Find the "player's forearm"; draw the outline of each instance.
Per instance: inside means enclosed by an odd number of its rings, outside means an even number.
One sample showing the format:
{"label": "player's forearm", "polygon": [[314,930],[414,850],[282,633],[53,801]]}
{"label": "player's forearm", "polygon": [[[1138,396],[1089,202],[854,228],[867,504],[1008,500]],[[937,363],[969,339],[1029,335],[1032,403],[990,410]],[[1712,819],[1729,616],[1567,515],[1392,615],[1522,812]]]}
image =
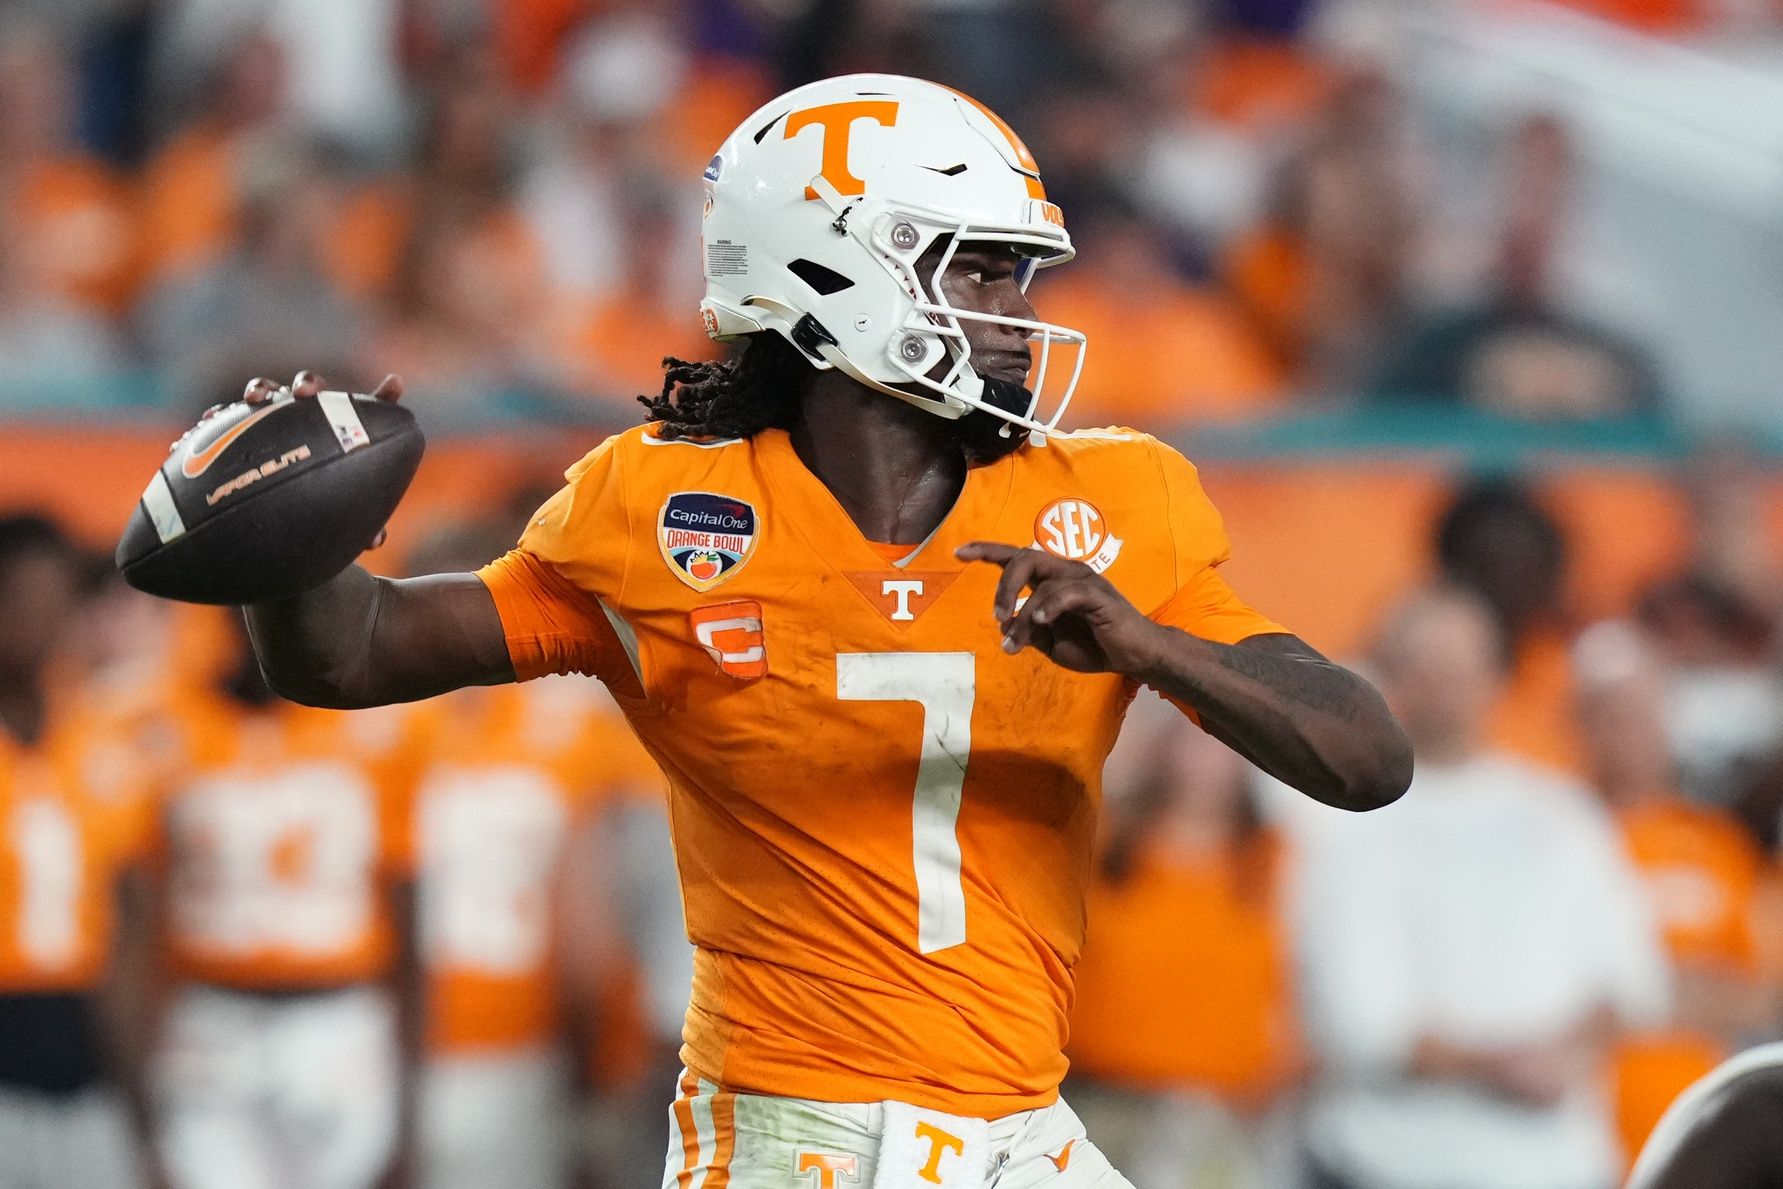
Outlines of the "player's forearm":
{"label": "player's forearm", "polygon": [[282,696],[307,705],[346,709],[418,700],[470,685],[495,684],[515,679],[499,617],[487,587],[473,574],[453,574],[398,580],[375,577],[356,565],[321,586],[294,598],[255,605],[245,609],[250,636],[269,685]]}
{"label": "player's forearm", "polygon": [[1257,636],[1236,646],[1214,643],[1171,628],[1159,628],[1156,659],[1136,678],[1196,711],[1206,729],[1274,777],[1324,803],[1355,811],[1379,808],[1397,799],[1409,785],[1412,768],[1411,747],[1378,693],[1359,676],[1327,660],[1295,637],[1284,635]]}

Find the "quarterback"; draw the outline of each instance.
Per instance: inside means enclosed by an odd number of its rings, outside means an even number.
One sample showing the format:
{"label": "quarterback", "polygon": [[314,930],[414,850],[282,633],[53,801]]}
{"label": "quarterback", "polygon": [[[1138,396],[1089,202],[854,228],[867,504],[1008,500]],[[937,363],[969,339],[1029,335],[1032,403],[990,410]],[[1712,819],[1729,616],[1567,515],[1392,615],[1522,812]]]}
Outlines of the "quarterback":
{"label": "quarterback", "polygon": [[[959,92],[912,78],[861,74],[809,84],[772,101],[733,132],[706,169],[704,321],[714,338],[742,345],[731,363],[670,362],[647,424],[609,439],[575,465],[510,553],[476,573],[390,581],[354,566],[311,593],[246,610],[261,662],[275,689],[298,701],[349,708],[429,697],[451,689],[576,671],[604,681],[666,776],[686,917],[697,955],[664,1189],[1125,1186],[1058,1096],[1103,762],[1136,690],[1147,685],[1262,769],[1327,804],[1366,811],[1397,799],[1410,781],[1410,748],[1374,690],[1241,601],[1219,574],[1229,541],[1190,463],[1156,439],[1130,430],[1058,431],[1087,346],[1080,333],[1041,320],[1025,295],[1031,272],[1072,257],[1064,221],[1023,142],[1001,120]],[[246,393],[257,404],[281,390],[260,379]],[[320,381],[304,373],[292,390],[310,397]]]}

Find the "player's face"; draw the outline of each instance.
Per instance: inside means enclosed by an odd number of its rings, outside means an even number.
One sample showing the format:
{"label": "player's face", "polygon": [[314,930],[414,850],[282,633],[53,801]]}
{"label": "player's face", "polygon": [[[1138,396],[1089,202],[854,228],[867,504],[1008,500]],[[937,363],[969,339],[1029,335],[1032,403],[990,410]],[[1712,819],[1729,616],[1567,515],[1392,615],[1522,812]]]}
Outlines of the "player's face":
{"label": "player's face", "polygon": [[[938,283],[940,295],[948,304],[966,311],[1030,320],[1037,317],[1019,280],[1024,258],[1005,245],[969,241],[961,244]],[[961,328],[971,349],[971,366],[981,376],[992,377],[1025,386],[1032,359],[1027,330],[970,319],[960,319]],[[948,243],[945,239],[929,250],[918,270],[925,276],[932,275]],[[945,360],[937,372],[943,376],[949,365]]]}

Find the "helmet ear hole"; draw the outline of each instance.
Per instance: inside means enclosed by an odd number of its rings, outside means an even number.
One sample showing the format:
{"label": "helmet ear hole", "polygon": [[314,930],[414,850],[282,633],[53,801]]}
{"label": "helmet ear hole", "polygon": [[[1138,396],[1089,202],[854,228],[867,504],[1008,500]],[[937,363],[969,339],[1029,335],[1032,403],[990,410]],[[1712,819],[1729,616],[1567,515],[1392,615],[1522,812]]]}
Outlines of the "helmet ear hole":
{"label": "helmet ear hole", "polygon": [[854,283],[851,279],[821,264],[805,259],[799,259],[788,264],[788,269],[796,276],[819,295],[826,296],[852,287]]}

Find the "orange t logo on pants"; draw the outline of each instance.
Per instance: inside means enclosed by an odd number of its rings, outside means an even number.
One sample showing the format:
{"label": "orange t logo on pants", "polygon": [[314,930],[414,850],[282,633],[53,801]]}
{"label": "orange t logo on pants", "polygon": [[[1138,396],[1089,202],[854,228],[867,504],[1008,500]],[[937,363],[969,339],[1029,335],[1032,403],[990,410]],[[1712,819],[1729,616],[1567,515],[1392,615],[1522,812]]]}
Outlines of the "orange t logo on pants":
{"label": "orange t logo on pants", "polygon": [[930,1154],[926,1164],[919,1174],[923,1180],[933,1184],[942,1184],[939,1168],[944,1154],[950,1150],[957,1156],[964,1153],[964,1140],[923,1121],[916,1128],[917,1139],[928,1139],[930,1143]]}

